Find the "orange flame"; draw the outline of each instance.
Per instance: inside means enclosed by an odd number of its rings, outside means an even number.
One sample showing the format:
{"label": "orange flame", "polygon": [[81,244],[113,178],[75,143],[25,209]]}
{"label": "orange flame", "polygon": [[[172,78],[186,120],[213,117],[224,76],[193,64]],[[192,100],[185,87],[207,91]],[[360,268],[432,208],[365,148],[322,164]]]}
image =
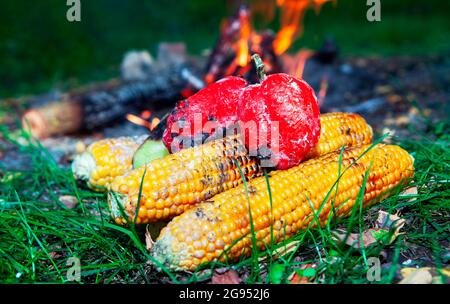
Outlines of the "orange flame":
{"label": "orange flame", "polygon": [[147,110],[146,110],[141,113],[141,117],[133,114],[126,114],[126,119],[132,123],[145,127],[151,131],[152,131],[157,127],[160,122],[160,119],[156,117],[151,120],[151,122],[150,123],[147,119],[151,117],[151,111]]}
{"label": "orange flame", "polygon": [[320,87],[318,94],[318,100],[319,106],[322,106],[324,102],[325,98],[327,94],[328,88],[328,75],[326,74],[322,77]]}
{"label": "orange flame", "polygon": [[277,55],[284,53],[292,44],[296,37],[302,34],[303,30],[303,26],[301,25],[306,9],[313,5],[317,12],[324,3],[331,1],[332,0],[277,0],[276,3],[280,9],[281,27],[274,41],[274,50]]}
{"label": "orange flame", "polygon": [[304,68],[307,60],[313,56],[315,52],[309,49],[303,49],[299,51],[297,55],[297,62],[296,66],[295,75],[296,77],[301,79],[303,76]]}
{"label": "orange flame", "polygon": [[152,119],[150,126],[150,130],[152,131],[159,125],[160,121],[160,119],[156,117]]}
{"label": "orange flame", "polygon": [[248,45],[251,32],[251,29],[249,17],[247,14],[241,14],[240,17],[241,28],[240,29],[240,37],[237,43],[237,53],[236,60],[237,64],[241,67],[245,67],[247,65],[249,57],[249,47]]}
{"label": "orange flame", "polygon": [[148,110],[144,110],[141,114],[140,116],[145,119],[149,119],[150,118],[152,113],[150,113],[152,112]]}
{"label": "orange flame", "polygon": [[[222,22],[220,39],[213,54],[213,59],[203,80],[208,84],[211,83],[219,78],[231,75],[242,76],[246,75],[252,68],[250,57],[253,54],[259,54],[263,60],[266,68],[267,74],[279,69],[279,63],[276,59],[277,55],[283,54],[292,44],[294,40],[303,30],[301,23],[307,9],[313,7],[318,12],[323,4],[333,0],[259,0],[252,3],[258,5],[251,5],[255,10],[251,14],[246,6],[241,6],[237,15],[226,19]],[[253,28],[250,16],[254,17],[258,12],[269,20],[274,16],[274,12],[278,6],[280,13],[281,26],[279,31],[273,39],[273,33],[270,31],[259,33]],[[304,52],[299,56],[293,57],[291,74],[301,77],[304,69],[305,63],[311,56],[313,52]]]}

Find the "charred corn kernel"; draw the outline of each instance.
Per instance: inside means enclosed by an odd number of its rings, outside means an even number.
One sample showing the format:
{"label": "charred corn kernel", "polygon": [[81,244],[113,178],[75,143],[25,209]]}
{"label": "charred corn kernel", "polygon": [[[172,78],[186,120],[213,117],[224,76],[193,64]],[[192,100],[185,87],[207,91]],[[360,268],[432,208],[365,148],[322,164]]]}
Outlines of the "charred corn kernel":
{"label": "charred corn kernel", "polygon": [[373,134],[371,126],[364,120],[364,118],[357,114],[349,113],[334,112],[320,115],[321,130],[319,140],[317,144],[310,152],[307,158],[312,158],[340,149],[344,146],[348,147],[362,145],[371,143]]}
{"label": "charred corn kernel", "polygon": [[[236,174],[238,170],[237,162],[248,180],[261,174],[262,170],[257,164],[257,160],[249,157],[240,136],[230,136],[194,147],[182,150],[178,152],[150,162],[144,166],[130,171],[123,176],[116,179],[111,183],[111,190],[108,195],[108,201],[114,219],[124,224],[127,222],[123,217],[123,211],[130,220],[134,219],[138,201],[140,204],[138,214],[141,223],[147,223],[163,219],[167,219],[180,214],[194,205],[234,186],[231,182],[238,184],[243,182],[240,174]],[[144,186],[139,199],[141,181]]]}
{"label": "charred corn kernel", "polygon": [[127,137],[111,138],[100,140],[89,145],[86,151],[76,156],[72,164],[72,172],[77,179],[86,181],[90,188],[97,191],[105,191],[114,178],[123,174],[132,168],[132,161],[133,155],[139,146],[143,143],[147,136],[142,136],[138,137]]}
{"label": "charred corn kernel", "polygon": [[[252,236],[250,224],[249,207],[252,217],[257,246],[262,249],[270,241],[271,223],[273,228],[273,239],[276,243],[292,236],[300,230],[312,226],[323,225],[334,216],[344,216],[349,214],[356,202],[363,185],[366,172],[370,172],[364,190],[363,206],[367,207],[389,196],[393,187],[406,183],[414,174],[413,159],[405,150],[397,146],[379,144],[364,153],[370,146],[353,147],[345,149],[341,164],[339,151],[310,160],[290,169],[270,173],[269,182],[272,198],[272,211],[266,178],[261,176],[247,183],[247,188],[243,185],[217,195],[176,217],[162,230],[152,249],[152,255],[158,260],[173,269],[193,270],[202,263],[218,260],[223,261],[232,261],[240,258],[243,253],[250,254],[252,247]],[[209,256],[200,254],[207,251],[211,254]],[[195,238],[201,242],[193,242]],[[337,178],[340,171],[341,177]]]}

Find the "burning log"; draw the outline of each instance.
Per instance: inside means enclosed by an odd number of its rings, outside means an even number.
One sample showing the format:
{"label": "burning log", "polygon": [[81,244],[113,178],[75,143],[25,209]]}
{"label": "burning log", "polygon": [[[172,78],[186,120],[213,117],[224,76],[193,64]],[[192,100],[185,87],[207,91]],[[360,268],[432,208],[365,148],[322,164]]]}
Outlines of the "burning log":
{"label": "burning log", "polygon": [[222,24],[219,38],[209,58],[206,68],[205,79],[206,83],[211,83],[223,77],[231,75],[236,75],[243,76],[248,79],[256,81],[254,68],[250,61],[251,54],[258,53],[263,60],[269,73],[274,73],[281,70],[274,52],[273,48],[275,36],[273,32],[268,30],[260,34],[253,31],[250,20],[250,12],[247,6],[241,6],[236,14],[228,18]]}
{"label": "burning log", "polygon": [[[283,71],[282,57],[280,58],[289,48],[297,37],[302,34],[303,30],[302,21],[305,13],[308,8],[313,7],[318,12],[323,4],[331,0],[287,0],[285,1],[276,1],[276,6],[280,8],[280,14],[281,28],[276,34],[269,30],[259,33],[254,30],[251,24],[250,11],[247,6],[241,6],[236,14],[225,20],[222,24],[219,38],[206,66],[206,74],[205,79],[206,83],[211,83],[223,77],[231,75],[242,76],[251,82],[256,81],[254,67],[250,63],[250,58],[252,54],[258,54],[262,59],[265,65],[268,74],[278,73]],[[326,45],[319,53],[321,59],[325,61],[330,61],[335,58],[336,51],[331,43]],[[267,3],[260,9],[266,12],[273,12],[274,8]],[[300,58],[299,60],[304,62],[308,58]],[[300,65],[299,69],[304,69]]]}
{"label": "burning log", "polygon": [[63,94],[60,100],[54,101],[27,111],[22,117],[23,126],[28,128],[33,135],[39,138],[44,138],[54,135],[72,133],[78,131],[89,131],[122,120],[127,113],[136,113],[145,109],[152,103],[167,102],[169,107],[174,101],[179,100],[181,91],[190,84],[190,78],[185,76],[191,68],[188,64],[181,64],[165,69],[154,71],[145,80],[133,81],[125,81],[115,80],[80,91]]}

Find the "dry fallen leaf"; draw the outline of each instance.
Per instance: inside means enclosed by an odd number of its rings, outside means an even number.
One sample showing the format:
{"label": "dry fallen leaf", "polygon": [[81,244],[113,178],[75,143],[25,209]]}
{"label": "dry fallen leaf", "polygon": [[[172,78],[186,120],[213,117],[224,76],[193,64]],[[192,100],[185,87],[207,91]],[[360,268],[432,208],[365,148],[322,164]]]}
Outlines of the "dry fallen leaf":
{"label": "dry fallen leaf", "polygon": [[401,218],[399,214],[390,214],[384,211],[380,210],[376,222],[376,227],[382,229],[387,230],[387,232],[392,232],[390,239],[386,240],[382,240],[385,242],[387,241],[387,244],[391,244],[399,235],[403,234],[403,233],[399,231],[405,226],[406,220]]}
{"label": "dry fallen leaf", "polygon": [[333,239],[339,244],[344,243],[356,249],[360,249],[363,245],[366,248],[375,243],[391,244],[402,232],[400,231],[406,222],[404,219],[400,218],[398,214],[390,214],[384,211],[379,211],[378,217],[375,223],[375,228],[370,228],[362,232],[362,234],[356,233],[350,233],[347,237],[347,232],[344,230],[337,230],[333,232]]}
{"label": "dry fallen leaf", "polygon": [[70,195],[63,195],[58,197],[61,203],[65,205],[68,209],[72,209],[76,207],[78,205],[78,201],[77,197]]}
{"label": "dry fallen leaf", "polygon": [[211,284],[237,284],[241,283],[241,280],[238,274],[235,270],[229,269],[228,269],[224,271],[219,269],[220,270],[215,270],[215,271],[211,279]]}
{"label": "dry fallen leaf", "polygon": [[317,265],[315,264],[305,264],[295,271],[288,277],[288,281],[292,284],[308,284],[313,282],[315,277],[316,277],[316,269]]}
{"label": "dry fallen leaf", "polygon": [[412,268],[403,268],[401,271],[403,278],[399,283],[400,284],[431,284],[433,280],[433,276],[431,274],[429,270],[429,268],[418,268],[420,269]]}
{"label": "dry fallen leaf", "polygon": [[377,239],[374,235],[374,229],[370,229],[365,231],[364,232],[363,230],[362,235],[360,240],[360,235],[357,233],[353,233],[349,234],[347,238],[345,237],[347,236],[345,230],[341,230],[333,232],[333,238],[335,242],[340,243],[344,243],[356,249],[362,248],[362,244],[365,248],[375,243],[377,243]]}
{"label": "dry fallen leaf", "polygon": [[443,274],[449,278],[450,278],[450,268],[446,268],[441,270],[442,274]]}
{"label": "dry fallen leaf", "polygon": [[407,201],[411,202],[415,200],[415,196],[418,194],[418,190],[416,186],[413,186],[406,189],[400,193],[399,197],[408,197],[413,196]]}
{"label": "dry fallen leaf", "polygon": [[[299,241],[293,241],[289,243],[273,250],[271,254],[272,258],[272,260],[276,260],[280,257],[293,252],[295,251],[299,243]],[[270,256],[267,253],[267,255],[260,257],[259,260],[260,263],[268,261]]]}
{"label": "dry fallen leaf", "polygon": [[390,229],[394,224],[397,226],[396,222],[398,223],[401,219],[399,215],[400,214],[390,214],[384,211],[380,210],[378,213],[378,216],[374,226],[377,228],[388,228]]}
{"label": "dry fallen leaf", "polygon": [[55,245],[54,248],[57,251],[51,251],[49,252],[49,256],[53,259],[54,259],[58,258],[62,256],[60,252],[61,246],[59,245]]}
{"label": "dry fallen leaf", "polygon": [[448,268],[441,269],[440,272],[435,268],[427,267],[417,268],[407,267],[400,270],[403,279],[398,283],[403,284],[428,284],[432,283],[437,284],[447,283],[443,279],[441,274],[447,278],[447,282],[450,277],[450,269]]}

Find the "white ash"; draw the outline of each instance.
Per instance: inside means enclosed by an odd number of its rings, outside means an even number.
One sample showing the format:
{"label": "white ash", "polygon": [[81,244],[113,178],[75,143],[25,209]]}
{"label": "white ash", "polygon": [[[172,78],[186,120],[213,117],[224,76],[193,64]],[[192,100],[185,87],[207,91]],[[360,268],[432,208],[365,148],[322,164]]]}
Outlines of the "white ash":
{"label": "white ash", "polygon": [[121,64],[121,76],[123,80],[127,81],[131,81],[144,80],[148,78],[149,73],[153,68],[154,60],[150,53],[146,51],[142,51],[132,50],[125,54]]}

